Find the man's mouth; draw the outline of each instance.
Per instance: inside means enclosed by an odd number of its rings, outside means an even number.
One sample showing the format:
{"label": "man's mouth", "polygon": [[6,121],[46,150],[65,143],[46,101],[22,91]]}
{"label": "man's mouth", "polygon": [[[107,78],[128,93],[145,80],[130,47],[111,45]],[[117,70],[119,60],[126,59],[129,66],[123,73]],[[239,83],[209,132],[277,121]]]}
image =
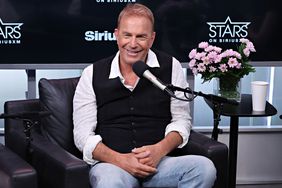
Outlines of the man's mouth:
{"label": "man's mouth", "polygon": [[126,49],[127,53],[128,54],[132,56],[136,56],[140,51],[141,53],[141,50],[137,51],[138,50],[130,50]]}

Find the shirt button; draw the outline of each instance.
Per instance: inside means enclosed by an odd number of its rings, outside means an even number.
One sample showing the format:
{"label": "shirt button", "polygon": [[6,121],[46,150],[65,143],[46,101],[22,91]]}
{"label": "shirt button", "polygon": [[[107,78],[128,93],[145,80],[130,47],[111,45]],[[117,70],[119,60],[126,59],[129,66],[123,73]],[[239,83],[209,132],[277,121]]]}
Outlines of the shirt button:
{"label": "shirt button", "polygon": [[131,130],[134,132],[132,133],[136,133],[136,129]]}
{"label": "shirt button", "polygon": [[130,110],[133,111],[134,109],[134,107],[131,107]]}
{"label": "shirt button", "polygon": [[135,145],[136,145],[136,141],[134,140],[131,142]]}
{"label": "shirt button", "polygon": [[131,125],[134,126],[136,124],[133,122],[131,122]]}

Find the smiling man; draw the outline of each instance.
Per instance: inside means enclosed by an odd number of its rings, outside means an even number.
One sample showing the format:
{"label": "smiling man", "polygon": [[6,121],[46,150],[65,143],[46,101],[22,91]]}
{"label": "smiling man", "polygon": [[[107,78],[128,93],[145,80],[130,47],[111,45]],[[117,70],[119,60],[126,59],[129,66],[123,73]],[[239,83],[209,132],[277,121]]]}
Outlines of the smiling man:
{"label": "smiling man", "polygon": [[[205,157],[192,155],[176,157],[170,157],[166,155],[176,148],[180,148],[187,144],[191,128],[189,103],[171,98],[151,84],[148,80],[140,78],[133,72],[132,67],[134,63],[141,60],[150,67],[150,71],[163,81],[181,87],[188,87],[180,63],[176,59],[164,53],[151,49],[155,38],[153,13],[146,7],[137,3],[127,5],[119,15],[117,27],[115,33],[119,50],[116,55],[101,60],[89,66],[84,70],[76,89],[73,104],[74,138],[77,148],[83,152],[83,158],[91,167],[89,175],[91,186],[97,188],[126,188],[143,186],[144,187],[190,187],[205,188],[212,187],[216,177],[216,171],[212,162]],[[176,97],[184,97],[181,92],[175,92]]]}

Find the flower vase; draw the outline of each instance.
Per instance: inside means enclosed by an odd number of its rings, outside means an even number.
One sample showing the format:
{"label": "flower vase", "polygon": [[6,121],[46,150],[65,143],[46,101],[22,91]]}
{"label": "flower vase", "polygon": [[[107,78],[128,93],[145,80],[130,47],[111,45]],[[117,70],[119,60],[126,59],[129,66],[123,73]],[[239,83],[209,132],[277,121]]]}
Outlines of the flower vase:
{"label": "flower vase", "polygon": [[241,79],[236,77],[227,76],[223,76],[219,78],[216,78],[214,91],[215,95],[216,95],[227,98],[228,99],[237,100],[235,101],[240,102],[241,98]]}

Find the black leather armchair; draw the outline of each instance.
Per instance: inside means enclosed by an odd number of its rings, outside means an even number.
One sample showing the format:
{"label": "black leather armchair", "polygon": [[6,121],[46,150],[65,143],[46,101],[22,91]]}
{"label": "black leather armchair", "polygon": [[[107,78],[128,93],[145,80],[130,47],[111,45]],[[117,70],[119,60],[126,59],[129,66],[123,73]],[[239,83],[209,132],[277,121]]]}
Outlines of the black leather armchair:
{"label": "black leather armchair", "polygon": [[[6,101],[4,109],[6,113],[15,113],[25,111],[50,111],[52,115],[42,118],[39,123],[32,131],[33,140],[31,143],[32,152],[30,153],[31,157],[31,163],[37,171],[39,184],[40,187],[57,188],[80,188],[89,187],[88,173],[89,169],[88,165],[81,159],[81,154],[74,145],[73,137],[72,108],[72,101],[75,89],[79,78],[70,78],[66,79],[41,79],[39,83],[39,99],[12,101]],[[226,187],[227,179],[227,162],[228,150],[227,146],[192,130],[189,142],[185,148],[175,150],[172,155],[194,154],[208,156],[214,163],[217,170],[217,179],[214,187],[221,188]],[[22,122],[18,120],[5,119],[6,145],[21,156],[26,159],[24,143],[26,138],[23,133]]]}
{"label": "black leather armchair", "polygon": [[4,145],[0,144],[0,187],[3,188],[36,188],[37,186],[37,178],[35,169],[9,149],[4,146]]}

